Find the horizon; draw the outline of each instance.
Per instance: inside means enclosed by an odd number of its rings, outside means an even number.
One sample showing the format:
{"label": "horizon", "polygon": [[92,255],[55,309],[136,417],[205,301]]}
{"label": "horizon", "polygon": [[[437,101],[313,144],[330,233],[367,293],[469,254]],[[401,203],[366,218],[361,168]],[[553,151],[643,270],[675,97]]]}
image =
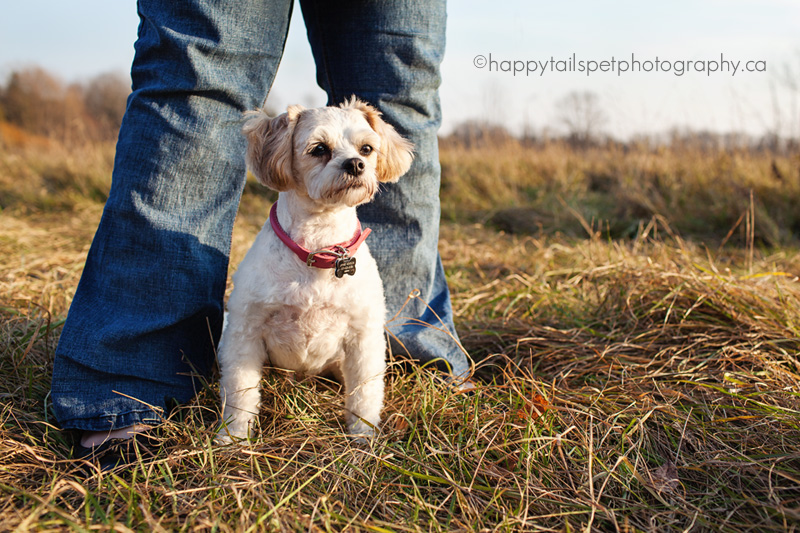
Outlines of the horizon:
{"label": "horizon", "polygon": [[[717,134],[744,133],[754,138],[772,134],[791,139],[800,135],[800,3],[783,0],[677,0],[668,6],[625,0],[599,6],[588,0],[575,0],[557,5],[512,1],[493,7],[491,14],[475,0],[448,4],[448,43],[442,70],[443,136],[467,120],[501,124],[513,133],[565,134],[563,100],[572,94],[594,93],[596,106],[602,116],[600,131],[622,141],[638,135],[660,136],[673,131],[703,131]],[[81,81],[108,71],[128,76],[138,20],[133,4],[87,0],[74,7],[49,0],[33,0],[12,6],[0,26],[0,79],[25,66],[37,66],[67,82]],[[325,104],[326,96],[315,84],[315,72],[299,8],[295,7],[283,59],[267,103],[278,111],[295,102],[311,107]],[[36,21],[36,29],[32,30],[27,21]],[[747,62],[759,69],[746,70]]]}

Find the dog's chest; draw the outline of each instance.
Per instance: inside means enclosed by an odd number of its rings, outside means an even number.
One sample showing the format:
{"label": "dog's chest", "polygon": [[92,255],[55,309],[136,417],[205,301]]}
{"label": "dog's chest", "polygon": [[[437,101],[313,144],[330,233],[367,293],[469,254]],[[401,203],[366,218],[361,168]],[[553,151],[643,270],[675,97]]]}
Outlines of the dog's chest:
{"label": "dog's chest", "polygon": [[320,304],[303,306],[289,305],[277,306],[271,309],[265,321],[263,338],[268,350],[270,365],[311,375],[318,373],[332,362],[342,357],[345,345],[353,333],[350,318],[343,308],[332,304]]}

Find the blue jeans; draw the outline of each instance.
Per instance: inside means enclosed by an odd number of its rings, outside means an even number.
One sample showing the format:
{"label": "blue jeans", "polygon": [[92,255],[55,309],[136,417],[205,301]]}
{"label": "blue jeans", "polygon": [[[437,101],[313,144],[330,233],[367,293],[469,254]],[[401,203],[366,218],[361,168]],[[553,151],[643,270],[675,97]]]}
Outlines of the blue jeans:
{"label": "blue jeans", "polygon": [[[110,195],[57,348],[51,396],[55,413],[63,428],[100,431],[140,423],[155,423],[170,405],[189,401],[213,369],[215,348],[222,328],[224,295],[232,229],[245,179],[244,138],[240,132],[242,111],[259,106],[271,85],[283,51],[292,5],[291,0],[191,1],[139,0],[138,7],[141,20],[132,70],[133,87],[119,136]],[[306,2],[301,3],[317,68],[317,82],[328,93],[329,103],[337,103],[354,94],[376,106],[396,128],[416,145],[416,160],[409,173],[359,212],[363,223],[374,231],[368,242],[384,279],[390,317],[416,288],[421,293],[401,313],[409,319],[390,323],[394,349],[422,361],[445,360],[455,376],[465,375],[470,368],[455,339],[449,295],[437,249],[440,171],[436,133],[440,124],[439,67],[444,49],[445,1],[351,2]]]}

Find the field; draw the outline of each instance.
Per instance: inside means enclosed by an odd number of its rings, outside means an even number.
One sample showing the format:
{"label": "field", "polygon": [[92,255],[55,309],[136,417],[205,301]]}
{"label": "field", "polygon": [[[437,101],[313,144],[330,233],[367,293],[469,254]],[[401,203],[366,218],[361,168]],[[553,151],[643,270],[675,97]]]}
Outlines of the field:
{"label": "field", "polygon": [[[0,393],[2,409],[0,444],[0,531],[40,531],[328,531],[798,531],[800,519],[800,154],[676,144],[664,147],[610,145],[577,150],[556,141],[527,147],[514,141],[470,148],[446,144],[443,149],[441,253],[448,273],[463,346],[475,362],[474,391],[454,392],[432,369],[391,367],[382,437],[369,446],[352,446],[343,435],[340,396],[331,384],[313,379],[296,383],[278,374],[266,374],[261,439],[240,449],[216,448],[211,443],[218,412],[215,382],[162,424],[160,452],[123,473],[86,475],[70,457],[71,437],[58,431],[47,403],[54,348],[108,189],[113,145],[101,143],[67,146],[7,128],[0,133]],[[267,214],[270,196],[251,184],[245,193],[233,240],[232,270],[242,257]]]}

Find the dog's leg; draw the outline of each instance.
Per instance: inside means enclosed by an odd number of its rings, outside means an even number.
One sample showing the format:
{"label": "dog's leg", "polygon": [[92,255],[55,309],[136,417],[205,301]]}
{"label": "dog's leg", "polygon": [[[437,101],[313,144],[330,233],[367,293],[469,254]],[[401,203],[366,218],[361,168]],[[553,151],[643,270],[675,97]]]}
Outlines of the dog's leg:
{"label": "dog's leg", "polygon": [[219,430],[216,441],[221,444],[231,443],[234,438],[246,438],[252,422],[258,414],[261,396],[259,387],[264,365],[267,355],[263,340],[257,331],[239,328],[231,316],[231,322],[223,334],[220,345],[219,362],[221,375],[220,386],[221,401],[223,406],[223,422]]}
{"label": "dog's leg", "polygon": [[346,397],[345,404],[348,432],[354,436],[364,435],[368,437],[373,436],[380,421],[380,413],[383,406],[386,344],[383,335],[382,323],[366,332],[355,342],[345,348],[346,352],[341,367],[345,388]]}

